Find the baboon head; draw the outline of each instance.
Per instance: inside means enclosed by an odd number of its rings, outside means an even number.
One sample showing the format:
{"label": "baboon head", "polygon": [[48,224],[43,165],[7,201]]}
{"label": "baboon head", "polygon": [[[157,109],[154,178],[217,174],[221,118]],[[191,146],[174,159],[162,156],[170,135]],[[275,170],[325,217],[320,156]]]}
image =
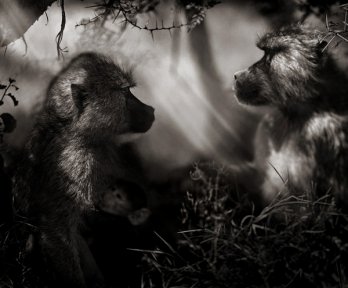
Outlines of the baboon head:
{"label": "baboon head", "polygon": [[321,35],[319,32],[311,31],[307,30],[300,26],[296,26],[283,29],[277,32],[269,33],[260,38],[256,45],[264,52],[264,56],[257,62],[247,69],[234,74],[236,96],[241,103],[256,105],[267,105],[286,106],[290,104],[302,104],[313,101],[319,93],[318,88],[320,81],[320,73],[325,59],[323,49],[327,42],[320,41]]}
{"label": "baboon head", "polygon": [[147,207],[147,201],[145,193],[143,189],[136,184],[131,182],[122,180],[118,180],[106,189],[101,190],[96,206],[99,210],[117,216],[127,217],[131,224],[135,226],[140,225],[145,223],[149,217],[151,213]]}
{"label": "baboon head", "polygon": [[146,132],[151,127],[154,120],[154,109],[150,106],[146,105],[136,98],[131,92],[131,88],[135,86],[131,73],[123,71],[121,68],[106,57],[95,53],[84,53],[73,59],[66,69],[64,70],[50,89],[49,94],[55,110],[59,116],[70,120],[76,127],[77,133],[103,135]]}

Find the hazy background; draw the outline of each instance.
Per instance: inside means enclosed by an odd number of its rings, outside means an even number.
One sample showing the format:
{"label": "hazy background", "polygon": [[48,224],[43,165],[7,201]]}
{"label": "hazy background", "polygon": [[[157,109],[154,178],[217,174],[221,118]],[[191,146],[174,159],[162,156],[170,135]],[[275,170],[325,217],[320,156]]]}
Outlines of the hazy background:
{"label": "hazy background", "polygon": [[[156,109],[156,120],[151,130],[140,138],[137,143],[144,161],[152,174],[158,176],[172,169],[189,163],[203,157],[229,162],[236,162],[248,155],[251,139],[259,114],[265,113],[260,109],[253,111],[240,106],[235,100],[232,88],[234,72],[246,68],[262,56],[262,52],[256,48],[255,43],[258,37],[268,30],[271,22],[257,12],[252,4],[241,5],[228,3],[219,4],[208,10],[204,23],[189,33],[185,28],[175,30],[154,32],[154,40],[149,32],[131,27],[126,27],[118,20],[106,23],[104,27],[90,25],[86,27],[75,27],[82,19],[94,17],[94,10],[85,8],[90,2],[86,1],[71,4],[65,3],[67,21],[61,46],[66,47],[69,52],[64,54],[64,60],[58,60],[55,38],[60,28],[61,18],[61,8],[54,4],[38,20],[24,35],[25,40],[19,39],[7,47],[0,50],[0,83],[6,82],[8,77],[15,78],[20,89],[16,94],[20,104],[14,108],[8,104],[1,107],[1,112],[10,112],[18,119],[18,126],[14,133],[7,136],[7,142],[19,146],[23,145],[33,123],[35,113],[39,111],[51,79],[72,57],[84,51],[97,51],[109,55],[125,67],[133,67],[136,80],[138,85],[133,91],[136,96]],[[140,15],[139,24],[155,25],[155,18],[170,26],[173,21],[186,22],[182,14],[176,10],[170,1],[159,6],[157,12]]]}

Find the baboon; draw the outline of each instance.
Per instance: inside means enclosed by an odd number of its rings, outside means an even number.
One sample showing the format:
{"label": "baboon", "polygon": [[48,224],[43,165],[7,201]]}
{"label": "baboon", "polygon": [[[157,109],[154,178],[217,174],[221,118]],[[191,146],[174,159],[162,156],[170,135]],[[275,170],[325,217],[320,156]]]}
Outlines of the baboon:
{"label": "baboon", "polygon": [[309,193],[319,196],[331,190],[338,203],[348,204],[348,144],[347,140],[348,132],[348,103],[346,99],[348,88],[348,80],[346,76],[338,67],[328,50],[326,41],[321,41],[324,34],[319,32],[315,32],[303,26],[297,25],[284,28],[279,31],[266,34],[258,40],[257,46],[264,51],[264,56],[257,62],[247,69],[234,74],[236,96],[239,102],[248,105],[258,106],[265,105],[271,108],[271,112],[265,115],[259,126],[255,137],[254,150],[254,161],[239,169],[240,177],[253,185],[252,190],[261,192],[264,203],[268,203],[278,195],[301,195]]}
{"label": "baboon", "polygon": [[102,191],[99,200],[96,204],[96,207],[102,211],[116,216],[126,217],[133,226],[141,225],[146,222],[151,213],[147,206],[146,192],[138,185],[129,181],[117,180],[104,191]]}
{"label": "baboon", "polygon": [[139,281],[140,271],[137,267],[141,262],[141,253],[135,253],[128,249],[148,249],[152,247],[153,230],[151,218],[152,213],[148,207],[147,191],[135,183],[118,179],[109,186],[104,191],[100,191],[100,195],[99,200],[96,204],[96,210],[85,215],[85,231],[82,231],[83,235],[87,242],[95,260],[104,277],[106,285],[121,287],[129,286],[131,283]]}
{"label": "baboon", "polygon": [[17,171],[15,178],[15,186],[16,205],[20,211],[29,217],[40,230],[40,237],[39,241],[42,253],[53,269],[59,287],[66,285],[70,287],[96,287],[103,286],[103,280],[86,243],[80,233],[84,215],[95,208],[95,204],[100,202],[100,191],[107,189],[108,185],[116,178],[141,184],[142,179],[129,157],[123,151],[117,139],[126,133],[142,133],[150,129],[154,120],[154,109],[138,100],[129,89],[135,85],[131,73],[127,73],[105,56],[94,53],[85,53],[76,57],[58,75],[51,83],[48,89],[48,95],[42,111],[37,120],[26,148],[27,156]]}

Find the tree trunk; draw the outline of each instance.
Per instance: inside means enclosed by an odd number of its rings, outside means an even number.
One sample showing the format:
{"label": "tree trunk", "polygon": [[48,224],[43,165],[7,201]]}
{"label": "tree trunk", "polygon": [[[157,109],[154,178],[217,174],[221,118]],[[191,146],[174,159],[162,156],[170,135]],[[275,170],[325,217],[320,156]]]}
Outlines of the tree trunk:
{"label": "tree trunk", "polygon": [[6,46],[17,39],[22,37],[24,34],[30,27],[48,8],[55,0],[0,0],[0,47]]}
{"label": "tree trunk", "polygon": [[219,151],[218,154],[228,161],[249,160],[253,157],[251,144],[254,132],[256,126],[255,122],[257,117],[239,108],[239,106],[232,103],[232,91],[224,91],[221,82],[210,43],[210,39],[206,22],[204,21],[190,32],[189,42],[193,53],[193,59],[195,60],[207,98],[211,105],[210,118],[207,129],[208,133],[215,143],[216,151]]}

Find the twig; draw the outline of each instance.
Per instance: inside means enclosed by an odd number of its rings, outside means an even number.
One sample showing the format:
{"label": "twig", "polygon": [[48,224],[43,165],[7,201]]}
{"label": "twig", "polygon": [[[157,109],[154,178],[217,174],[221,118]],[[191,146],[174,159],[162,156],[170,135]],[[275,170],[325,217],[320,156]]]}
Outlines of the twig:
{"label": "twig", "polygon": [[336,37],[336,35],[333,35],[333,36],[324,47],[322,50],[323,53],[326,49]]}
{"label": "twig", "polygon": [[345,10],[344,17],[344,21],[342,21],[343,25],[343,29],[338,29],[334,30],[330,27],[335,26],[339,25],[338,24],[334,24],[329,22],[328,16],[326,13],[325,18],[325,22],[326,28],[328,32],[327,33],[320,41],[321,42],[325,40],[328,37],[332,36],[328,43],[325,46],[322,50],[323,53],[328,47],[329,47],[333,40],[337,37],[346,42],[348,42],[348,38],[344,37],[345,36],[341,35],[348,32],[347,28],[348,26],[348,4],[344,4],[337,7],[339,7],[344,10]]}
{"label": "twig", "polygon": [[48,19],[47,11],[44,12],[44,13],[46,17],[46,24],[45,25],[47,26],[49,22],[49,17]]}
{"label": "twig", "polygon": [[126,1],[119,1],[111,0],[100,4],[95,4],[87,7],[89,8],[93,8],[97,11],[99,11],[96,16],[91,19],[86,23],[81,23],[76,25],[77,27],[82,25],[84,26],[90,23],[96,22],[101,18],[106,19],[109,15],[114,14],[113,22],[115,22],[119,15],[122,15],[124,20],[120,23],[128,24],[135,28],[148,31],[151,35],[151,36],[154,41],[154,31],[167,31],[171,34],[171,29],[179,29],[183,27],[189,26],[189,23],[185,23],[177,24],[174,21],[172,25],[166,26],[165,27],[163,19],[160,26],[159,22],[156,18],[156,23],[154,27],[150,27],[147,25],[142,26],[138,24],[135,19],[134,21],[132,15],[136,15],[142,12],[140,8]]}
{"label": "twig", "polygon": [[26,41],[24,34],[22,37],[21,36],[23,42],[25,45],[25,54],[23,55],[24,57],[27,53],[28,49],[28,45]]}
{"label": "twig", "polygon": [[61,49],[60,45],[62,41],[65,27],[66,23],[66,17],[65,13],[64,0],[60,0],[61,9],[62,15],[61,26],[60,30],[57,35],[56,38],[57,47],[58,59],[60,59],[63,55],[64,52],[66,52],[66,48]]}
{"label": "twig", "polygon": [[285,183],[286,185],[286,182],[279,172],[271,162],[268,162],[268,163],[275,171],[280,178],[284,185]]}
{"label": "twig", "polygon": [[3,103],[3,99],[5,98],[7,92],[11,86],[11,84],[8,84],[4,91],[0,101],[0,103]]}
{"label": "twig", "polygon": [[12,87],[16,89],[16,90],[20,89],[15,85],[13,83],[17,82],[13,79],[9,78],[9,84],[6,85],[8,86],[3,85],[0,85],[1,86],[2,86],[1,89],[5,89],[4,90],[3,94],[0,100],[0,106],[3,105],[4,102],[3,101],[6,96],[11,98],[14,104],[14,106],[16,106],[18,105],[18,101],[15,96],[11,93],[8,93],[8,90]]}

